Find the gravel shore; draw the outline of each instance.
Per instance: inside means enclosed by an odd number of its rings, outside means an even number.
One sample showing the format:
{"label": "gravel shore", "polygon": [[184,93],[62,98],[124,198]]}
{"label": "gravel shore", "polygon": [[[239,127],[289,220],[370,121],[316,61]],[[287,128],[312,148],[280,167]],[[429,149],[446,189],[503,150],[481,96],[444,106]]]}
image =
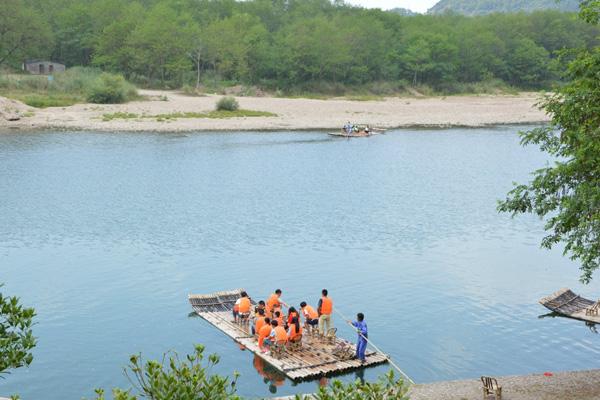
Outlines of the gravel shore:
{"label": "gravel shore", "polygon": [[[502,389],[502,400],[600,400],[600,370],[590,370],[586,371],[558,372],[547,376],[543,373],[537,374],[517,376],[497,377],[498,382]],[[483,399],[482,384],[479,379],[470,379],[457,381],[447,381],[424,384],[417,384],[411,387],[409,394],[411,400],[479,400]],[[293,400],[294,396],[276,398],[271,400]]]}
{"label": "gravel shore", "polygon": [[[588,371],[562,372],[554,373],[550,376],[539,374],[520,376],[497,377],[498,382],[502,389],[502,400],[600,400],[600,370],[590,370]],[[478,379],[443,382],[419,385],[412,386],[410,400],[479,400],[483,399],[482,390],[482,382]]]}
{"label": "gravel shore", "polygon": [[[23,105],[20,121],[9,121],[0,117],[0,128],[5,127],[28,129],[55,129],[113,131],[207,131],[234,130],[338,130],[347,121],[387,128],[412,127],[416,126],[431,127],[465,126],[470,127],[498,124],[534,123],[547,121],[548,117],[534,105],[539,101],[539,93],[524,93],[517,95],[493,95],[410,98],[391,98],[375,101],[353,101],[345,99],[318,100],[263,97],[238,97],[241,108],[276,113],[276,117],[251,117],[222,119],[188,118],[158,121],[154,118],[138,118],[103,120],[103,115],[117,112],[141,115],[154,115],[181,112],[204,112],[213,110],[216,102],[221,96],[190,97],[177,92],[142,90],[141,94],[146,96],[146,100],[117,105],[80,104],[68,107],[58,107],[42,109],[33,109]],[[10,108],[16,108],[13,101]]]}

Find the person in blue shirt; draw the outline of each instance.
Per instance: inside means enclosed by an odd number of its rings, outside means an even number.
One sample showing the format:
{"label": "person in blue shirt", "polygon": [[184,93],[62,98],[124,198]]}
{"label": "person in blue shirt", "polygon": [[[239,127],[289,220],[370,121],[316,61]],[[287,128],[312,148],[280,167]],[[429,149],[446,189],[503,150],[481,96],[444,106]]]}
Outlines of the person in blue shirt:
{"label": "person in blue shirt", "polygon": [[358,313],[356,321],[352,322],[352,325],[356,328],[358,335],[358,339],[356,349],[356,358],[360,359],[363,364],[366,360],[365,353],[367,345],[368,331],[366,322],[364,320],[364,313]]}

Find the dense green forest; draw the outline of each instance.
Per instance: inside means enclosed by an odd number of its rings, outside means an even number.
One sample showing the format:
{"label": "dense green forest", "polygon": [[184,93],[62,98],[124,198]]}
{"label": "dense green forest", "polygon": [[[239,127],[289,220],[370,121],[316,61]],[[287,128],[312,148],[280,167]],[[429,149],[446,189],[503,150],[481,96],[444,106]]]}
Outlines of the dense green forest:
{"label": "dense green forest", "polygon": [[429,10],[430,14],[456,13],[466,15],[483,15],[498,12],[507,13],[526,12],[530,12],[542,10],[558,10],[568,12],[575,12],[579,10],[579,0],[441,0]]}
{"label": "dense green forest", "polygon": [[384,92],[408,85],[426,85],[440,91],[457,91],[461,84],[493,80],[521,88],[544,88],[559,77],[557,52],[566,48],[590,47],[596,44],[598,30],[577,20],[574,14],[555,11],[470,17],[455,15],[432,15],[404,16],[391,12],[350,7],[341,1],[315,0],[252,0],[240,2],[232,0],[0,0],[0,64],[17,68],[24,59],[48,57],[71,66],[95,66],[111,72],[120,72],[128,79],[144,86],[177,87],[209,82],[254,85],[269,89],[324,91],[347,87],[367,87]]}

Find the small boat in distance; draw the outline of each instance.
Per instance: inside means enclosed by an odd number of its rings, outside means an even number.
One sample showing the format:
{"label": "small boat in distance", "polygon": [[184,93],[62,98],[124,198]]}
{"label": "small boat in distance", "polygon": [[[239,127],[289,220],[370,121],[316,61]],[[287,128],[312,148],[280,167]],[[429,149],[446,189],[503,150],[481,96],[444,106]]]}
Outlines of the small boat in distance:
{"label": "small boat in distance", "polygon": [[367,137],[375,135],[384,134],[386,130],[379,128],[372,128],[367,125],[355,125],[347,124],[338,132],[333,132],[328,134],[332,136],[347,137]]}

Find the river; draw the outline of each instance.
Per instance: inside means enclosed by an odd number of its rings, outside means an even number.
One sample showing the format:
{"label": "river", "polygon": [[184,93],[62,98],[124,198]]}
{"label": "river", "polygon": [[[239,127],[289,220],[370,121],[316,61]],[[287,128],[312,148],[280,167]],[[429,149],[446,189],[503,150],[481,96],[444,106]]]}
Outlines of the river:
{"label": "river", "polygon": [[[5,294],[15,294],[38,311],[34,333],[39,339],[32,367],[15,371],[0,382],[0,395],[20,394],[23,399],[66,399],[93,398],[93,388],[129,385],[121,370],[131,354],[140,352],[153,359],[166,351],[191,352],[196,342],[221,355],[218,373],[240,372],[239,393],[251,396],[281,395],[314,391],[320,381],[292,384],[255,362],[252,357],[203,320],[189,316],[188,294],[245,287],[254,298],[263,298],[279,286],[287,303],[317,302],[321,288],[327,287],[337,307],[347,315],[364,312],[372,340],[385,351],[417,382],[600,367],[600,337],[580,321],[549,317],[537,300],[564,286],[597,299],[600,284],[580,285],[577,266],[556,250],[539,249],[544,223],[535,217],[497,214],[496,203],[511,187],[511,182],[528,180],[530,172],[550,161],[534,147],[521,148],[517,132],[525,127],[504,126],[489,129],[397,130],[384,135],[358,139],[332,138],[321,132],[185,133],[6,132],[0,134],[0,280]],[[382,366],[340,377],[345,380],[373,379],[390,367]],[[333,319],[341,335],[353,340],[355,336],[339,319]]]}

